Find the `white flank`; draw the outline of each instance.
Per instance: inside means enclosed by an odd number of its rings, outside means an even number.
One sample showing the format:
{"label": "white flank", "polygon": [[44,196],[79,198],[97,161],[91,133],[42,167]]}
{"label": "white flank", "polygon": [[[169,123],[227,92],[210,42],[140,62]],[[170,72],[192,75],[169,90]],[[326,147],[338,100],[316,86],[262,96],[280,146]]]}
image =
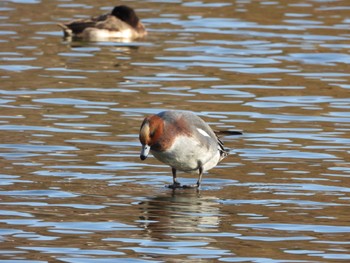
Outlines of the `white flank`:
{"label": "white flank", "polygon": [[98,41],[107,40],[113,38],[125,39],[129,39],[133,37],[133,32],[129,29],[128,29],[121,31],[115,31],[103,29],[90,28],[83,30],[83,38],[88,40],[91,41]]}
{"label": "white flank", "polygon": [[129,29],[124,29],[126,30],[118,31],[110,31],[109,33],[109,37],[112,38],[132,38],[133,36],[133,34],[131,30]]}
{"label": "white flank", "polygon": [[210,137],[210,135],[202,129],[198,128],[197,127],[198,132],[207,137]]}

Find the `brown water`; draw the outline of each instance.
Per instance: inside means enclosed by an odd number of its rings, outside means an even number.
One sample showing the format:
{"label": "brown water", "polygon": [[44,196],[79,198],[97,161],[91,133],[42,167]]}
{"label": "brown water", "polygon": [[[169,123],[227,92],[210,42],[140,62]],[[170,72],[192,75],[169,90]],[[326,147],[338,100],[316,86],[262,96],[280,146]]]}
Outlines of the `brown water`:
{"label": "brown water", "polygon": [[[0,2],[0,164],[0,262],[265,262],[350,262],[350,52],[350,6],[348,0],[247,1],[159,1],[125,1],[136,9],[149,31],[148,38],[130,43],[111,42],[87,43],[64,41],[56,23],[106,12],[111,9],[112,1],[4,0]],[[144,162],[139,161],[138,129],[144,116],[164,109],[182,109],[195,111],[216,129],[243,130],[245,135],[222,138],[233,154],[205,176],[201,191],[181,190],[173,192],[163,186],[172,181],[170,169],[152,158]],[[197,179],[190,175],[180,174],[181,183],[193,183]]]}

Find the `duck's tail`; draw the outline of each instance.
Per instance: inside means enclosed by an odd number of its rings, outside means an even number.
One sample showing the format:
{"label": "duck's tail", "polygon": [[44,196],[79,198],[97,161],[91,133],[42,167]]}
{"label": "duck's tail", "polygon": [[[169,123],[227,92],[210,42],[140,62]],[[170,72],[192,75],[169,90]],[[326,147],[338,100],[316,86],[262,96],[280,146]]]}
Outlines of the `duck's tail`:
{"label": "duck's tail", "polygon": [[216,134],[218,142],[220,154],[220,160],[224,159],[225,157],[229,155],[230,150],[225,148],[223,143],[219,138],[218,136],[222,135],[223,136],[238,135],[242,135],[243,133],[239,131],[214,131],[215,135]]}
{"label": "duck's tail", "polygon": [[64,37],[71,37],[73,35],[73,31],[67,26],[64,24],[60,23],[56,24],[62,29],[64,33]]}
{"label": "duck's tail", "polygon": [[223,136],[238,135],[242,135],[243,133],[239,131],[229,131],[225,130],[227,131],[214,131],[214,133],[218,136]]}

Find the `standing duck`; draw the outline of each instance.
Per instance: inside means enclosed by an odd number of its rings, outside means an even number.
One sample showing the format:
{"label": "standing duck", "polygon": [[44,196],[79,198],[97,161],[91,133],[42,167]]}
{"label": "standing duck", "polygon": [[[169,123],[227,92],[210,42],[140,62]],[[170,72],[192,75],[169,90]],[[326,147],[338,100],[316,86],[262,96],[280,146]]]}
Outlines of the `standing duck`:
{"label": "standing duck", "polygon": [[[160,161],[172,167],[173,183],[169,188],[183,188],[200,187],[203,172],[207,171],[214,167],[224,158],[228,155],[228,151],[224,148],[223,144],[208,124],[192,112],[188,111],[170,110],[172,111],[164,111],[154,115],[145,118],[141,126],[139,137],[142,147],[140,156],[141,160],[145,160],[150,152]],[[177,180],[176,170],[187,172],[193,172],[198,173],[198,182],[194,185],[181,185]],[[243,134],[240,132],[229,132],[229,134]]]}
{"label": "standing duck", "polygon": [[144,37],[147,33],[145,28],[132,8],[124,5],[114,7],[111,13],[102,15],[88,19],[82,19],[74,20],[68,23],[62,24],[58,24],[63,30],[65,37],[77,37],[89,41],[97,41],[116,38],[121,39],[134,39]]}

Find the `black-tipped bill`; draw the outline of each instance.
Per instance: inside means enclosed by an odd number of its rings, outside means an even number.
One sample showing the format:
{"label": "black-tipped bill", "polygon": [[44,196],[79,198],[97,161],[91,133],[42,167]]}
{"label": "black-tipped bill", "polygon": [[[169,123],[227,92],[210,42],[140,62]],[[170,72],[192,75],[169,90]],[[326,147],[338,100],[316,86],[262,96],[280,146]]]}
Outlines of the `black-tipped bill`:
{"label": "black-tipped bill", "polygon": [[150,146],[146,145],[142,145],[142,147],[140,157],[141,160],[145,160],[146,159],[148,155],[150,150]]}

